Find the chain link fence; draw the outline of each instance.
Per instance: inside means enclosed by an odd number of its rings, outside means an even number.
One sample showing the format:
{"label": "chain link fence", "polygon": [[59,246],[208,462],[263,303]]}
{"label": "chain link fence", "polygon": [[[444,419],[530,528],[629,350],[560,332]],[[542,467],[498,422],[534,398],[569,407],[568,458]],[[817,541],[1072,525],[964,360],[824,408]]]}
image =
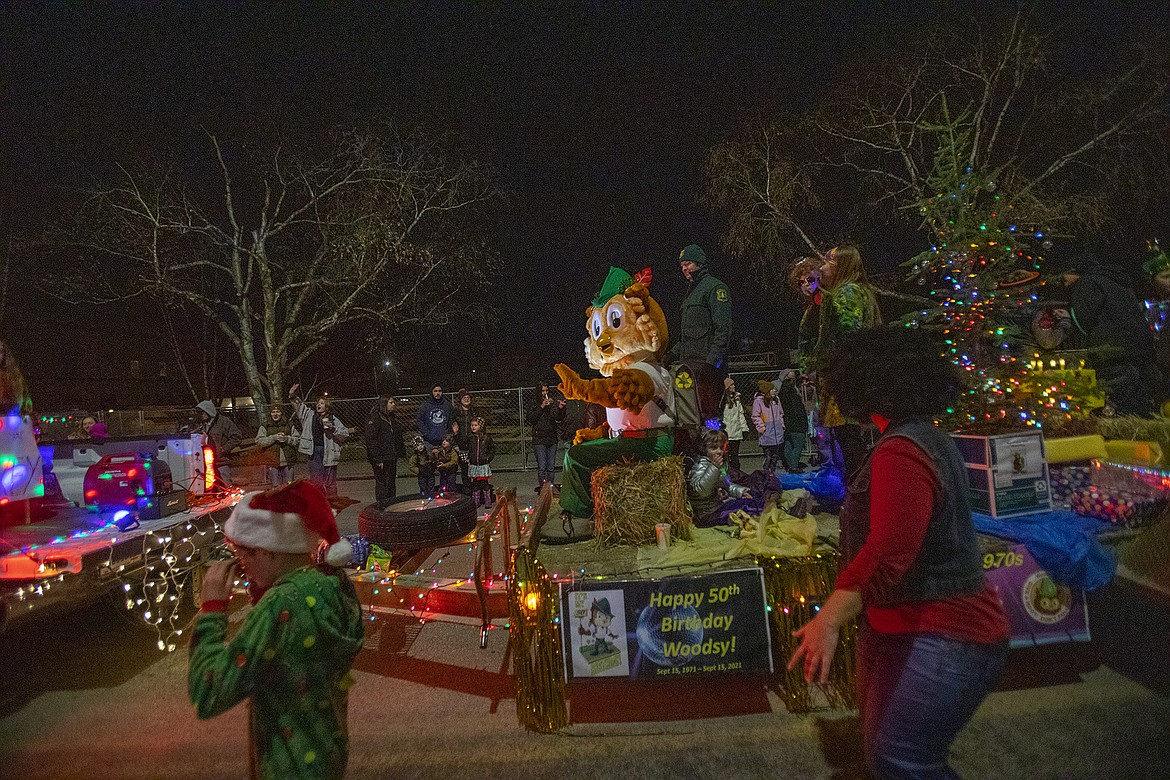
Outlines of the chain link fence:
{"label": "chain link fence", "polygon": [[[488,432],[495,441],[497,456],[491,467],[497,471],[535,470],[536,464],[532,448],[530,411],[537,405],[538,390],[532,387],[472,390],[472,414],[484,417]],[[112,410],[88,413],[105,423],[111,438],[177,433],[198,429],[198,414],[193,407],[154,407],[135,410]],[[349,437],[342,447],[342,462],[365,461],[364,423],[378,403],[377,397],[330,399],[333,413],[349,431]],[[779,369],[731,373],[743,401],[748,430],[740,450],[741,457],[761,454],[751,420],[751,405],[760,379],[776,383]],[[81,439],[80,424],[87,412],[75,410],[59,414],[43,415],[40,420],[42,441],[64,441],[72,436]],[[241,465],[248,466],[248,447],[256,436],[260,420],[254,407],[231,407],[220,410],[240,427],[245,443],[235,460]],[[418,410],[429,394],[394,396],[397,404],[396,414],[408,441],[417,427]],[[569,401],[561,431],[562,451],[577,429],[582,426],[583,403]],[[803,382],[798,389],[807,409],[816,408],[816,392],[811,383]],[[455,405],[451,394],[444,395]]]}

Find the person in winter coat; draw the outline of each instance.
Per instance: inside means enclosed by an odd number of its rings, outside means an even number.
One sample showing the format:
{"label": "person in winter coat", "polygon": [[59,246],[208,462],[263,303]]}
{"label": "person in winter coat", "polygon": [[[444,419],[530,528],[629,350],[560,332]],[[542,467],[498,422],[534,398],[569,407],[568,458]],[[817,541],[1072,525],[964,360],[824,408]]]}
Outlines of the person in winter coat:
{"label": "person in winter coat", "polygon": [[308,457],[310,481],[317,485],[330,497],[337,496],[337,465],[340,461],[341,445],[349,438],[349,431],[332,412],[329,400],[324,397],[319,397],[311,408],[298,396],[299,384],[295,384],[289,391],[290,398],[300,434],[297,450]]}
{"label": "person in winter coat", "polygon": [[784,413],[784,439],[782,447],[782,456],[785,469],[791,473],[798,473],[802,470],[801,458],[808,442],[808,412],[797,390],[796,381],[798,376],[795,370],[787,369],[780,372],[778,398]]}
{"label": "person in winter coat", "polygon": [[716,524],[715,517],[721,504],[729,498],[752,498],[749,490],[745,486],[730,482],[725,465],[725,451],[728,441],[726,431],[706,428],[699,433],[696,444],[697,450],[687,474],[687,489],[695,525],[701,527],[708,527]]}
{"label": "person in winter coat", "polygon": [[484,418],[476,416],[470,421],[470,432],[467,445],[469,475],[471,479],[473,501],[477,507],[494,504],[494,493],[490,481],[492,474],[490,464],[495,456],[495,443],[487,432]]}
{"label": "person in winter coat", "polygon": [[439,489],[446,493],[456,492],[456,476],[459,463],[458,454],[452,434],[447,434],[441,441],[440,446],[431,449],[431,459],[439,479]]}
{"label": "person in winter coat", "polygon": [[566,415],[566,400],[554,397],[549,383],[541,382],[536,389],[537,400],[527,413],[532,425],[532,442],[537,464],[537,474],[539,482],[535,492],[541,491],[545,484],[554,482],[555,476],[556,455],[560,436],[559,428]]}
{"label": "person in winter coat", "polygon": [[1147,416],[1153,413],[1156,401],[1161,404],[1162,378],[1156,362],[1153,334],[1145,322],[1136,296],[1130,288],[1123,268],[1107,265],[1087,250],[1080,250],[1071,261],[1071,269],[1063,274],[1069,297],[1069,314],[1077,330],[1082,334],[1088,351],[1088,363],[1095,370],[1097,383],[1105,390],[1107,402],[1117,414]]}
{"label": "person in winter coat", "polygon": [[200,415],[204,431],[205,446],[210,446],[216,455],[214,461],[217,473],[217,484],[225,488],[231,484],[231,472],[226,460],[239,446],[243,439],[241,431],[231,419],[221,414],[213,402],[209,400],[203,400],[197,404],[196,409]]}
{"label": "person in winter coat", "polygon": [[[869,282],[858,248],[851,245],[839,245],[825,255],[822,270],[822,301],[817,342],[813,353],[814,365],[818,372],[824,372],[827,357],[841,338],[853,332],[881,325],[882,321],[875,290]],[[847,481],[861,466],[867,454],[860,423],[843,416],[831,395],[822,387],[820,402],[821,424],[829,430],[834,459]]]}
{"label": "person in winter coat", "polygon": [[728,285],[710,274],[708,257],[696,243],[681,249],[679,256],[680,269],[688,282],[688,288],[682,303],[681,324],[677,340],[669,354],[669,362],[687,365],[694,377],[700,424],[720,417],[721,383],[727,372],[727,360],[731,331],[731,305]]}
{"label": "person in winter coat", "polygon": [[450,401],[444,398],[441,385],[435,384],[432,389],[430,397],[424,399],[418,411],[416,421],[418,431],[430,449],[441,446],[442,438],[452,432],[452,425],[455,420],[455,411]]}
{"label": "person in winter coat", "polygon": [[468,464],[467,449],[470,435],[471,421],[475,415],[473,408],[473,396],[466,388],[461,388],[457,391],[452,422],[452,432],[459,461],[458,469],[460,477],[459,489],[470,496],[471,488],[468,472]]}
{"label": "person in winter coat", "polygon": [[748,430],[741,397],[735,386],[734,380],[729,377],[724,380],[724,390],[722,420],[728,439],[726,457],[728,465],[734,469],[740,469],[739,451],[744,436]]}
{"label": "person in winter coat", "polygon": [[758,391],[753,402],[752,419],[759,437],[759,444],[764,453],[763,471],[771,474],[780,460],[780,452],[784,437],[784,411],[777,397],[773,383],[761,379],[758,383]]}
{"label": "person in winter coat", "polygon": [[277,487],[291,483],[293,479],[293,467],[296,462],[298,436],[294,431],[290,420],[285,417],[284,411],[279,403],[272,403],[269,409],[269,420],[259,427],[255,441],[262,449],[262,458],[265,468],[266,480],[270,487]]}
{"label": "person in winter coat", "polygon": [[375,489],[375,504],[381,509],[386,507],[397,494],[396,487],[398,459],[406,455],[403,431],[394,414],[396,406],[394,398],[383,395],[368,414],[363,431],[367,450],[367,458],[373,470]]}
{"label": "person in winter coat", "polygon": [[436,471],[435,464],[424,440],[420,434],[413,437],[411,445],[412,451],[408,458],[408,468],[417,478],[420,495],[426,498],[432,498],[435,492],[435,481]]}
{"label": "person in winter coat", "polygon": [[[363,615],[352,583],[340,567],[351,560],[352,546],[340,537],[332,509],[319,489],[303,480],[267,493],[250,493],[239,502],[224,525],[224,534],[234,558],[211,563],[203,580],[200,612],[195,621],[189,653],[188,694],[199,719],[215,717],[247,699],[250,775],[255,778],[343,778],[348,760],[348,691],[354,681],[348,672],[363,642]],[[230,638],[227,609],[233,582],[241,573],[248,579],[253,606]]]}

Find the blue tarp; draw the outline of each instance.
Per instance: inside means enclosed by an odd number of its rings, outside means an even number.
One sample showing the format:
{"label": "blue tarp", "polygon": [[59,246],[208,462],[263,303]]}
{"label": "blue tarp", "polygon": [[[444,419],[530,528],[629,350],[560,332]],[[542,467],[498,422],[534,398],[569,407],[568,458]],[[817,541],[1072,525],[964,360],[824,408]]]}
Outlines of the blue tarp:
{"label": "blue tarp", "polygon": [[784,473],[776,475],[783,488],[787,490],[803,488],[818,499],[839,501],[843,499],[845,492],[845,486],[840,473],[837,469],[825,467],[817,470],[799,474]]}
{"label": "blue tarp", "polygon": [[1001,519],[996,519],[980,513],[973,513],[974,524],[977,531],[1023,543],[1036,562],[1057,581],[1072,587],[1093,591],[1105,586],[1114,578],[1116,562],[1112,552],[1097,539],[1099,533],[1116,529],[1110,523],[1094,518],[1080,515],[1070,510],[1057,509],[1051,511]]}

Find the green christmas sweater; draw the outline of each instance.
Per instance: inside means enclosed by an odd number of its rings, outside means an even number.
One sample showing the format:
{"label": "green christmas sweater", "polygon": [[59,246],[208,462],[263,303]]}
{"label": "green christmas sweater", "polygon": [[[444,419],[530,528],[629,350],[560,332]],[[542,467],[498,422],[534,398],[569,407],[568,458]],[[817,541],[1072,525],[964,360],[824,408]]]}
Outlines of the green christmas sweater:
{"label": "green christmas sweater", "polygon": [[214,717],[248,698],[253,775],[262,778],[342,778],[348,757],[347,689],[353,684],[348,672],[364,638],[361,610],[352,585],[342,571],[331,574],[314,567],[305,567],[279,578],[247,615],[237,635],[227,643],[227,613],[220,611],[204,611],[196,619],[189,660],[188,691],[200,719]]}

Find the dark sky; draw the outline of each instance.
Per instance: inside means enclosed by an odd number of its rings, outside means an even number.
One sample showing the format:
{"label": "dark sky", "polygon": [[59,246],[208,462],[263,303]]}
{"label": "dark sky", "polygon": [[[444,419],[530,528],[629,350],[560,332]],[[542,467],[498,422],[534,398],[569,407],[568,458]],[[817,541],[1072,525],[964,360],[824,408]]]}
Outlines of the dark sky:
{"label": "dark sky", "polygon": [[[516,193],[493,239],[505,266],[494,287],[477,293],[499,302],[501,330],[487,335],[473,322],[438,334],[451,350],[419,359],[484,361],[526,351],[543,366],[564,358],[580,363],[583,308],[600,285],[608,265],[654,268],[654,289],[673,326],[685,284],[675,265],[679,248],[694,241],[706,247],[716,273],[732,285],[736,336],[786,338],[795,319],[794,302],[757,295],[746,267],[730,262],[717,243],[721,224],[698,203],[705,152],[759,110],[800,109],[832,82],[845,53],[906,34],[924,21],[923,8],[945,14],[949,4],[931,3],[443,3],[178,3],[8,6],[0,12],[4,72],[0,172],[0,215],[6,231],[26,232],[64,201],[61,190],[110,176],[115,163],[174,153],[193,161],[206,152],[198,127],[204,125],[226,139],[320,141],[330,128],[383,120],[461,136],[471,154],[495,166],[499,183]],[[60,307],[37,304],[34,326],[17,301],[10,332],[69,363],[90,341],[64,338]],[[150,326],[110,310],[87,313],[87,338],[117,343],[128,332],[150,339]],[[1103,23],[1127,18],[1111,11]]]}

